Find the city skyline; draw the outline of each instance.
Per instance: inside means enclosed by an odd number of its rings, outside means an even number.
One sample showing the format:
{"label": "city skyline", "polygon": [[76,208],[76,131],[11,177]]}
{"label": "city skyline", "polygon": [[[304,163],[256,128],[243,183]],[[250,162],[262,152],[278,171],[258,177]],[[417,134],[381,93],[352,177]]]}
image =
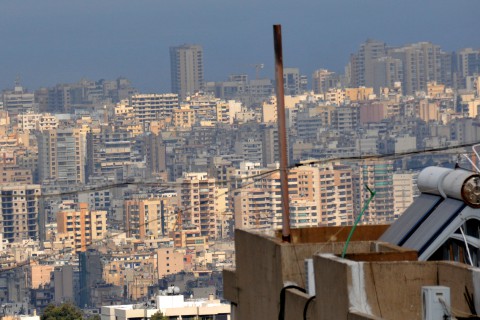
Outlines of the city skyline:
{"label": "city skyline", "polygon": [[[280,1],[229,3],[209,2],[215,10],[209,10],[209,6],[191,1],[165,4],[142,1],[134,3],[105,1],[100,4],[82,3],[63,3],[55,0],[46,0],[40,5],[34,2],[2,4],[0,12],[0,36],[6,44],[0,54],[1,68],[0,84],[2,88],[12,87],[16,76],[20,77],[23,85],[33,90],[39,87],[86,78],[91,79],[126,77],[142,92],[170,92],[169,47],[181,43],[199,43],[204,49],[205,81],[223,81],[232,73],[248,73],[252,79],[255,75],[254,64],[263,63],[265,67],[260,76],[273,78],[272,24],[279,23],[283,24],[285,66],[299,68],[301,73],[310,76],[314,70],[324,68],[341,73],[351,54],[368,38],[384,41],[392,47],[420,41],[430,41],[446,51],[459,50],[465,47],[479,48],[474,29],[470,27],[474,21],[474,9],[480,5],[470,1],[434,1],[403,3],[368,1],[360,3],[355,1],[310,3],[306,1],[296,4]],[[414,6],[415,10],[409,10],[408,15],[391,15],[391,12],[405,10]],[[195,12],[195,19],[188,19],[188,12]]]}
{"label": "city skyline", "polygon": [[[0,319],[41,319],[70,309],[73,317],[97,320],[160,319],[277,319],[319,318],[324,319],[412,319],[436,304],[439,319],[477,314],[480,255],[480,49],[475,28],[479,2],[443,0],[327,0],[201,1],[109,0],[99,1],[26,0],[0,3],[0,265]],[[277,62],[274,80],[272,26],[282,25],[283,68]],[[427,291],[435,293],[436,302],[425,298]]]}

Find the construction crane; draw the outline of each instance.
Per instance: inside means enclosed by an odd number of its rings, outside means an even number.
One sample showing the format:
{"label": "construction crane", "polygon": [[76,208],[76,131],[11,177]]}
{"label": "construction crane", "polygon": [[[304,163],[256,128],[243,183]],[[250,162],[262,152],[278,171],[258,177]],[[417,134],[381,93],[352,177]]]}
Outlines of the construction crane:
{"label": "construction crane", "polygon": [[260,63],[256,64],[251,64],[248,66],[256,68],[255,69],[255,79],[259,80],[259,75],[260,71],[264,68],[264,64],[263,63]]}

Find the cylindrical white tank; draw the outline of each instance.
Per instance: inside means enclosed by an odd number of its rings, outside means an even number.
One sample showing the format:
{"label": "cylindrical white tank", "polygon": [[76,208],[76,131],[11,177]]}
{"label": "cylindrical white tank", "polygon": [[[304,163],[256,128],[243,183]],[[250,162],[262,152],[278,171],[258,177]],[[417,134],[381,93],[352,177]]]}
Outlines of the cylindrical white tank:
{"label": "cylindrical white tank", "polygon": [[450,172],[454,171],[453,169],[431,166],[422,170],[419,175],[417,181],[417,185],[420,192],[439,195],[445,197],[445,194],[443,190],[442,184],[443,180]]}
{"label": "cylindrical white tank", "polygon": [[460,169],[457,169],[448,174],[443,180],[442,187],[443,185],[443,189],[448,197],[457,199],[465,201],[469,203],[466,198],[465,187],[465,182],[473,177],[479,177],[479,175],[473,172]]}
{"label": "cylindrical white tank", "polygon": [[480,207],[480,175],[474,172],[462,169],[452,169],[437,167],[427,167],[421,171],[418,177],[417,183],[419,190],[423,193],[435,194],[438,195],[464,201],[468,205],[476,208]]}

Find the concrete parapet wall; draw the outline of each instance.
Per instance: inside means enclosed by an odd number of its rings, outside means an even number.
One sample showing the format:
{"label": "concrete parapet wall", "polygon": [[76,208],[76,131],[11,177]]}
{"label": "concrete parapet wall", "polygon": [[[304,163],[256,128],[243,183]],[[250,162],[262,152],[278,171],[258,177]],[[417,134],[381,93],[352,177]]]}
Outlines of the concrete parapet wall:
{"label": "concrete parapet wall", "polygon": [[374,315],[378,316],[385,319],[421,319],[421,290],[422,286],[426,286],[437,285],[437,267],[436,263],[421,262],[406,262],[398,261],[396,262],[375,262],[365,263],[364,272],[366,293]]}
{"label": "concrete parapet wall", "polygon": [[[319,255],[314,257],[316,299],[315,310],[316,315],[315,319],[326,319],[347,320],[349,309],[349,294],[348,290],[349,286],[349,278],[347,274],[349,270],[349,266],[345,263],[341,263],[335,259],[331,259],[334,255],[327,255],[329,258]],[[322,268],[317,267],[321,264]]]}
{"label": "concrete parapet wall", "polygon": [[462,271],[459,273],[459,264],[454,262],[438,262],[438,281],[439,285],[446,286],[451,288],[451,306],[452,304],[454,314],[456,312],[463,316],[470,313],[464,294],[468,290],[468,294],[473,294],[476,301],[477,302],[475,306],[477,311],[480,311],[480,288],[480,268],[473,268],[463,265]]}
{"label": "concrete parapet wall", "polygon": [[[309,295],[302,292],[298,290],[292,289],[288,289],[286,292],[286,297],[285,320],[296,320],[303,319],[303,312],[306,304],[309,298]],[[309,303],[307,311],[307,319],[315,319],[315,299]]]}
{"label": "concrete parapet wall", "polygon": [[237,319],[276,319],[278,316],[278,310],[280,290],[283,286],[282,273],[282,268],[280,244],[273,238],[269,238],[258,234],[237,230],[235,235],[236,265],[236,271],[238,306],[235,317]]}
{"label": "concrete parapet wall", "polygon": [[423,286],[446,286],[450,288],[452,312],[455,315],[465,315],[470,313],[464,297],[465,287],[479,300],[480,283],[474,279],[480,279],[480,270],[457,263],[445,262],[392,261],[386,262],[380,261],[360,262],[343,259],[331,254],[317,254],[314,259],[317,295],[316,316],[320,319],[336,319],[341,320],[355,319],[352,314],[359,315],[368,315],[372,317],[367,319],[386,319],[390,320],[421,319],[422,306],[421,291]]}
{"label": "concrete parapet wall", "polygon": [[235,304],[238,304],[237,285],[236,273],[234,269],[227,268],[223,270],[223,290],[224,288],[223,297],[226,299]]}
{"label": "concrete parapet wall", "polygon": [[[460,314],[468,314],[469,310],[464,298],[465,286],[479,301],[480,295],[480,269],[470,268],[462,264],[445,262],[417,262],[415,252],[369,239],[349,244],[345,260],[339,257],[345,245],[340,238],[333,239],[331,231],[325,231],[320,238],[327,237],[327,242],[310,242],[315,236],[306,231],[307,242],[302,242],[300,237],[293,243],[283,243],[279,238],[244,230],[236,230],[235,240],[236,254],[236,270],[228,269],[224,271],[224,296],[236,304],[234,318],[239,319],[278,319],[281,288],[292,282],[302,288],[306,287],[306,279],[304,259],[314,257],[314,267],[316,298],[309,307],[309,319],[324,319],[347,320],[376,319],[401,320],[406,319],[421,319],[421,286],[445,285],[451,288],[452,308]],[[304,306],[309,297],[297,290],[287,290],[285,310],[286,320],[302,319]],[[363,233],[368,235],[368,228],[364,227]],[[314,232],[316,228],[309,228],[309,232]]]}

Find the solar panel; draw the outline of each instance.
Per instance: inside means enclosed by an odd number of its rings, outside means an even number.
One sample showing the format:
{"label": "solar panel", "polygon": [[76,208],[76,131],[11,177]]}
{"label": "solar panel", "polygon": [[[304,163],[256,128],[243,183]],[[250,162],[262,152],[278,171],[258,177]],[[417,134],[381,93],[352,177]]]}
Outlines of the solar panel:
{"label": "solar panel", "polygon": [[441,196],[428,194],[422,194],[414,200],[414,201],[397,220],[393,223],[378,240],[383,241],[398,245],[402,245],[406,240],[418,227],[430,214],[443,199]]}
{"label": "solar panel", "polygon": [[423,222],[405,242],[402,246],[416,250],[421,254],[435,239],[443,230],[458,214],[465,206],[465,202],[448,198],[447,198],[438,205],[435,209]]}

